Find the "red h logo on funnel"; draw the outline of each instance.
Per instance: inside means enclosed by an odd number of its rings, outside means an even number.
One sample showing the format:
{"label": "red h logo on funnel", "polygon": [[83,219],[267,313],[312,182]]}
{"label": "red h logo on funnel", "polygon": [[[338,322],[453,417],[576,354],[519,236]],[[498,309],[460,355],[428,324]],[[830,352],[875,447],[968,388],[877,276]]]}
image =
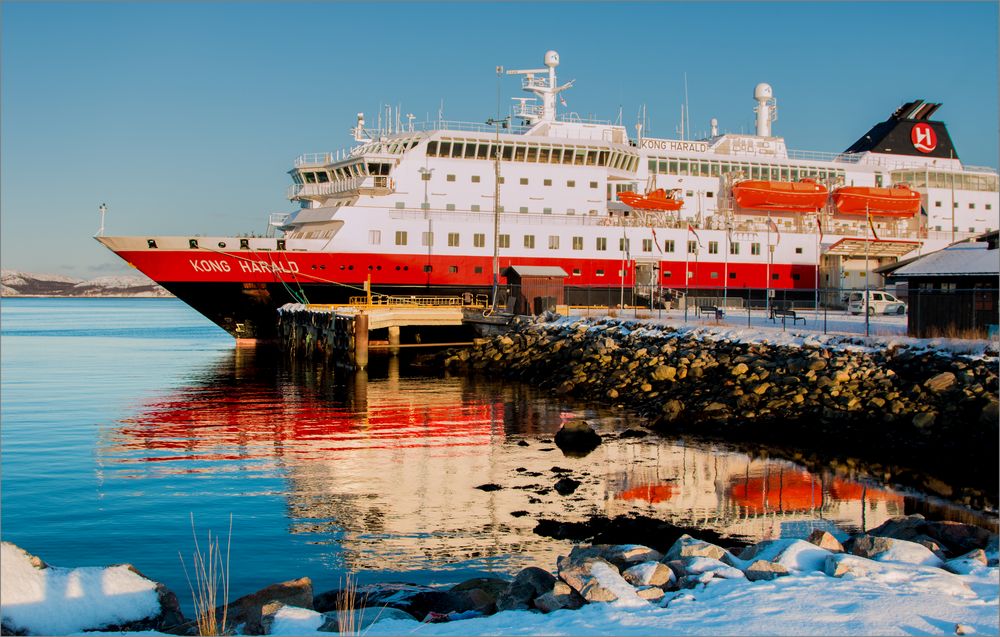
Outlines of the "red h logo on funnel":
{"label": "red h logo on funnel", "polygon": [[914,125],[911,131],[911,140],[914,147],[921,152],[926,153],[930,153],[936,148],[937,144],[936,134],[930,125],[923,123],[919,123]]}

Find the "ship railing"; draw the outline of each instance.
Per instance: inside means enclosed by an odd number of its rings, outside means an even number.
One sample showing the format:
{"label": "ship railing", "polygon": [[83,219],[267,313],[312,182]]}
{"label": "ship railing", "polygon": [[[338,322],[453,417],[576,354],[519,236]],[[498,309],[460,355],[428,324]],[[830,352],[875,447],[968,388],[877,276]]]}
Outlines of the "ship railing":
{"label": "ship railing", "polygon": [[344,179],[339,179],[324,183],[294,184],[288,187],[286,194],[288,199],[292,199],[308,197],[328,196],[361,188],[389,188],[388,176],[361,176]]}
{"label": "ship railing", "polygon": [[349,297],[347,306],[356,307],[482,307],[485,299],[482,294],[477,298],[471,295],[463,297],[439,296],[394,296],[377,294],[370,297],[366,296],[355,296]]}

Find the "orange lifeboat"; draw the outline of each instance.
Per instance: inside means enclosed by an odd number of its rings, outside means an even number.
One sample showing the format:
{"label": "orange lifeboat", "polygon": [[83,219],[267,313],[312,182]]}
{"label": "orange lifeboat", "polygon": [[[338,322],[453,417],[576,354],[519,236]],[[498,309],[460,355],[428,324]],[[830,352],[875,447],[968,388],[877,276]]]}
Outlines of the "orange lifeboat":
{"label": "orange lifeboat", "polygon": [[803,179],[797,182],[750,180],[741,181],[733,186],[733,194],[740,207],[751,209],[795,211],[815,211],[825,206],[828,195],[827,187],[811,179]]}
{"label": "orange lifeboat", "polygon": [[864,215],[869,212],[873,215],[882,216],[911,217],[919,212],[921,203],[921,195],[904,184],[898,184],[890,188],[880,187],[841,187],[834,191],[833,196],[834,203],[839,213]]}
{"label": "orange lifeboat", "polygon": [[683,205],[683,199],[677,197],[681,189],[673,189],[668,192],[663,189],[657,189],[642,195],[629,191],[624,191],[618,194],[618,199],[630,207],[643,210],[668,211],[679,211]]}

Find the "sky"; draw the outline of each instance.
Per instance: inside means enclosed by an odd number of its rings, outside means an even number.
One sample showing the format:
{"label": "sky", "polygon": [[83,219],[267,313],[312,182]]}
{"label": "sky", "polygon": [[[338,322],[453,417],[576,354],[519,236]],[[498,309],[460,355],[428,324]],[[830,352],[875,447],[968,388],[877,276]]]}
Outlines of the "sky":
{"label": "sky", "polygon": [[[944,104],[934,117],[946,122],[961,159],[967,164],[998,166],[998,4],[994,2],[799,3],[795,2],[486,3],[46,2],[4,2],[0,19],[0,263],[3,268],[86,277],[133,272],[91,238],[99,227],[98,205],[108,203],[106,235],[227,235],[265,231],[268,214],[295,209],[285,196],[293,160],[300,154],[350,147],[349,130],[361,110],[374,125],[380,104],[397,104],[421,120],[443,108],[445,119],[480,122],[496,113],[497,67],[538,69],[548,48],[560,52],[559,81],[577,80],[564,95],[570,111],[614,121],[621,114],[631,135],[641,106],[647,110],[646,136],[676,139],[686,75],[692,137],[707,133],[712,116],[726,132],[753,131],[753,86],[770,82],[779,105],[774,130],[793,150],[842,151],[906,101],[920,98]],[[504,78],[501,85],[505,106],[522,93],[517,78]]]}

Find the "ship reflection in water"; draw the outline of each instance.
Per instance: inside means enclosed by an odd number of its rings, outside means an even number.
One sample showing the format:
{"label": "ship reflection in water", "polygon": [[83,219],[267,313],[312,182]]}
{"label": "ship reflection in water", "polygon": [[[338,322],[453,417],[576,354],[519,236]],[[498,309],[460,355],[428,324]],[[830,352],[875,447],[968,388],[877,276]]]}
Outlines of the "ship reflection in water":
{"label": "ship reflection in water", "polygon": [[[288,534],[331,549],[323,558],[329,565],[359,571],[412,571],[455,567],[511,572],[527,564],[550,566],[568,544],[532,533],[538,519],[576,520],[635,513],[754,540],[775,537],[804,537],[814,528],[855,530],[871,528],[905,511],[901,493],[831,475],[815,475],[789,462],[753,459],[743,454],[657,439],[611,436],[586,458],[566,458],[552,443],[552,435],[567,418],[583,417],[598,422],[602,433],[626,430],[628,417],[618,411],[571,403],[522,386],[458,378],[430,378],[401,376],[398,359],[378,360],[371,375],[337,377],[320,366],[286,362],[252,351],[236,350],[200,376],[196,384],[137,408],[137,415],[108,428],[98,447],[104,480],[168,481],[180,475],[241,474],[238,510],[246,512],[285,501]],[[566,469],[583,484],[573,493],[563,497],[551,488],[559,477],[553,467]],[[210,479],[183,488],[211,489]],[[502,487],[494,492],[475,488],[491,482]]]}

